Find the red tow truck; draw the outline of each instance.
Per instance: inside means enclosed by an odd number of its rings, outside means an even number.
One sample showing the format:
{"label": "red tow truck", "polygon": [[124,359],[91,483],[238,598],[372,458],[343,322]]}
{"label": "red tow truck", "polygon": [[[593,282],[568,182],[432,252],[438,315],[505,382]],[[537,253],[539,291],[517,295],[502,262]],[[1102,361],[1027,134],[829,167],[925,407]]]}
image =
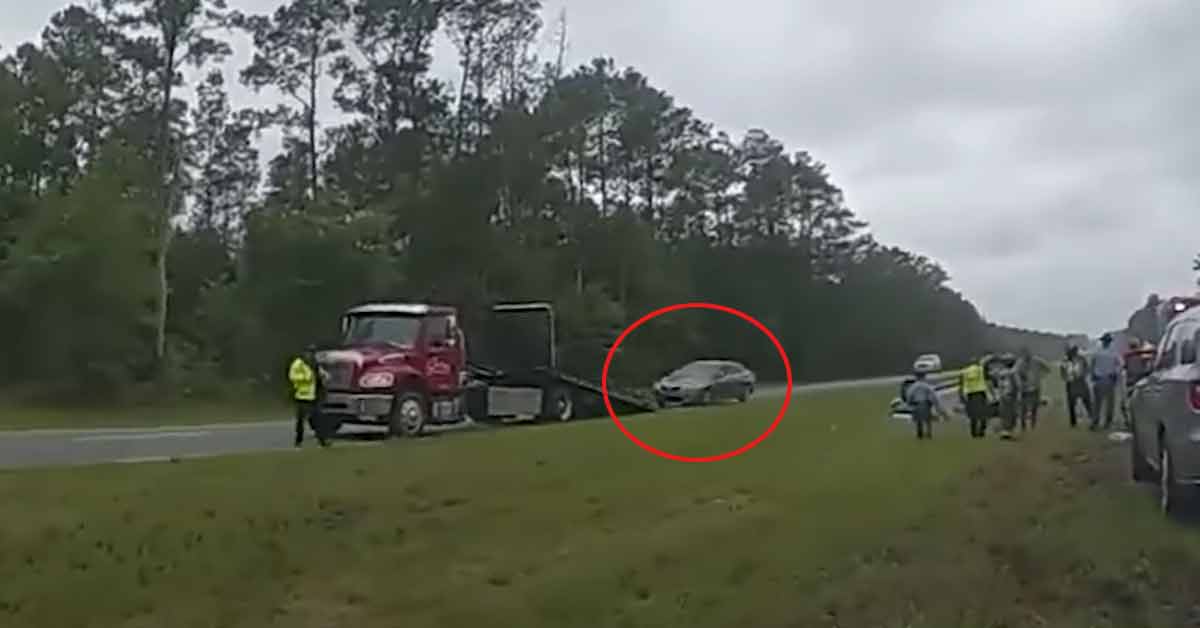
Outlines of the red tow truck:
{"label": "red tow truck", "polygon": [[[546,303],[511,303],[494,305],[480,323],[478,335],[465,333],[456,308],[442,305],[390,302],[365,304],[350,309],[342,316],[340,346],[319,351],[317,357],[326,391],[320,411],[335,430],[346,424],[386,426],[392,436],[418,436],[429,426],[467,422],[498,423],[511,418],[561,422],[605,415],[600,385],[559,371],[553,307]],[[655,411],[653,404],[611,389],[609,395],[616,411],[629,414]]]}

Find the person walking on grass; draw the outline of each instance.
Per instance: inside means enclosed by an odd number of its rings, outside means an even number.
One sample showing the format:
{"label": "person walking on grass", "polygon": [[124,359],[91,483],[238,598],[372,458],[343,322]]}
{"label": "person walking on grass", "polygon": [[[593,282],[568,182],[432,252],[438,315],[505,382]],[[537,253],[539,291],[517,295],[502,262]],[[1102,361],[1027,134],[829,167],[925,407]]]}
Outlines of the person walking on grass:
{"label": "person walking on grass", "polygon": [[1014,369],[1020,385],[1020,397],[1019,418],[1020,428],[1022,432],[1036,427],[1042,397],[1041,392],[1042,381],[1050,369],[1049,365],[1039,357],[1033,355],[1031,350],[1027,347],[1022,349]]}
{"label": "person walking on grass", "polygon": [[968,418],[971,438],[982,438],[986,435],[988,416],[990,412],[990,392],[987,376],[981,360],[977,360],[966,366],[960,375],[959,390],[960,399]]}
{"label": "person walking on grass", "polygon": [[289,379],[292,385],[295,410],[295,430],[294,443],[295,447],[302,447],[306,423],[311,427],[322,447],[329,447],[329,442],[319,419],[319,402],[321,383],[318,375],[319,369],[315,357],[315,346],[309,345],[302,354],[293,359],[289,368]]}
{"label": "person walking on grass", "polygon": [[917,439],[933,439],[932,422],[934,413],[944,418],[946,414],[936,390],[926,379],[926,374],[924,370],[918,370],[915,374],[916,381],[911,384],[905,392],[905,400],[911,410],[912,419],[916,427]]}
{"label": "person walking on grass", "polygon": [[1095,410],[1089,428],[1093,431],[1111,428],[1115,410],[1115,395],[1122,371],[1122,358],[1112,346],[1113,336],[1109,333],[1105,333],[1100,337],[1102,348],[1093,356],[1090,367],[1090,374],[1094,397]]}
{"label": "person walking on grass", "polygon": [[1004,368],[997,373],[996,384],[996,395],[998,403],[998,412],[1001,422],[1000,437],[1005,440],[1013,440],[1018,417],[1021,411],[1021,384],[1015,368]]}
{"label": "person walking on grass", "polygon": [[1093,415],[1093,407],[1091,395],[1087,380],[1088,366],[1087,362],[1079,352],[1078,347],[1071,345],[1066,348],[1066,358],[1060,366],[1060,376],[1064,382],[1070,427],[1074,429],[1077,425],[1077,406],[1081,401],[1087,418],[1091,423]]}

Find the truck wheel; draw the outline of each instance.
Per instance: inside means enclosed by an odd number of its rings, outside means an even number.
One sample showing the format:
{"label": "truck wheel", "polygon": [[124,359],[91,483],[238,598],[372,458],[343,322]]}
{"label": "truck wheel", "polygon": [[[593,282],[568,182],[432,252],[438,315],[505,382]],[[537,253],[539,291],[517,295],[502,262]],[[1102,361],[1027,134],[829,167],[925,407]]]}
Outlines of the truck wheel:
{"label": "truck wheel", "polygon": [[574,403],[569,390],[563,386],[555,386],[550,388],[544,393],[541,416],[543,421],[566,422],[574,419]]}
{"label": "truck wheel", "polygon": [[396,396],[393,405],[392,412],[389,418],[389,436],[396,437],[415,437],[421,435],[428,419],[428,404],[424,396],[415,392],[406,392]]}

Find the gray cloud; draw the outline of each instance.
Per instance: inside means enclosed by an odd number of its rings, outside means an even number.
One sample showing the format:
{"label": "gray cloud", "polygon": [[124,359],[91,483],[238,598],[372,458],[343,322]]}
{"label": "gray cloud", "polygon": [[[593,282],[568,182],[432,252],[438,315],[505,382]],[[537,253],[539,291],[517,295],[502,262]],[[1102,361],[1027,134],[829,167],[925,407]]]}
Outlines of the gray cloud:
{"label": "gray cloud", "polygon": [[[1148,292],[1174,293],[1193,289],[1190,259],[1200,248],[1200,210],[1200,126],[1192,121],[1200,106],[1200,4],[1189,0],[915,0],[910,2],[791,0],[545,0],[548,24],[561,7],[567,6],[573,64],[603,55],[636,67],[702,117],[733,133],[762,126],[793,148],[806,148],[827,164],[852,205],[883,241],[914,249],[944,264],[960,289],[991,319],[1020,326],[1093,332],[1121,324]],[[33,6],[2,0],[8,17],[0,28],[0,42],[6,46],[36,36],[59,2]],[[455,73],[451,48],[442,40],[435,69],[449,78]],[[236,8],[263,12],[276,4],[268,0],[241,0]],[[235,94],[246,105],[269,97]]]}

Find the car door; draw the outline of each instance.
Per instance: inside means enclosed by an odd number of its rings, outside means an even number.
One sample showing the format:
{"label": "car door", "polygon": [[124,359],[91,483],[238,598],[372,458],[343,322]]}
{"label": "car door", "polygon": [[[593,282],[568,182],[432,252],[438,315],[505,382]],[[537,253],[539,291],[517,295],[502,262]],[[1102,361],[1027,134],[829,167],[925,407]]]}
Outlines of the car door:
{"label": "car door", "polygon": [[1155,358],[1152,372],[1135,387],[1133,403],[1134,425],[1142,455],[1148,458],[1152,465],[1157,466],[1158,456],[1157,445],[1158,437],[1157,430],[1162,417],[1162,404],[1165,393],[1168,371],[1175,365],[1178,352],[1178,325],[1172,325],[1167,330]]}
{"label": "car door", "polygon": [[1188,429],[1185,424],[1181,426],[1181,420],[1190,424],[1193,414],[1190,405],[1190,389],[1194,368],[1197,358],[1196,334],[1200,326],[1195,322],[1188,320],[1178,322],[1173,331],[1174,343],[1177,347],[1175,358],[1165,370],[1161,379],[1161,389],[1158,402],[1158,412],[1169,434],[1177,435]]}
{"label": "car door", "polygon": [[712,389],[714,399],[723,400],[734,396],[734,370],[732,366],[728,364],[724,364],[719,366],[715,374]]}
{"label": "car door", "polygon": [[746,388],[747,380],[747,370],[739,364],[732,363],[726,366],[727,370],[725,377],[725,397],[733,399],[740,398]]}

